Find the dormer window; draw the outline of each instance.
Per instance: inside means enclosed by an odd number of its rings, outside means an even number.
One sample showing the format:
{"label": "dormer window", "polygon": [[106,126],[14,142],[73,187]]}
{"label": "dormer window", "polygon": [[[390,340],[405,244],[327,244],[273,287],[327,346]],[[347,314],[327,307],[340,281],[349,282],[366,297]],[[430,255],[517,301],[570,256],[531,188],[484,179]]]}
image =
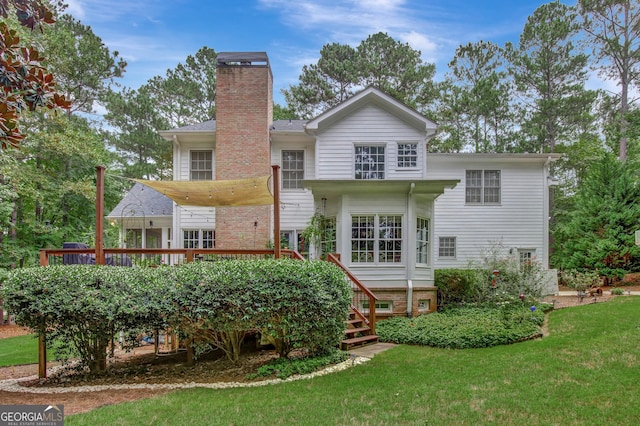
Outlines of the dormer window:
{"label": "dormer window", "polygon": [[385,146],[381,145],[355,145],[355,162],[354,166],[355,172],[355,179],[370,180],[385,179]]}

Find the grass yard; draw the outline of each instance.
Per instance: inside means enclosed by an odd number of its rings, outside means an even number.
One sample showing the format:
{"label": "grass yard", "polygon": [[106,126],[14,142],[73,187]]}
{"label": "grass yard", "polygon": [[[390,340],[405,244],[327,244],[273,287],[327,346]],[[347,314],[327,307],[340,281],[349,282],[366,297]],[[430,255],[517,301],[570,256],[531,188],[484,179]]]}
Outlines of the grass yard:
{"label": "grass yard", "polygon": [[116,424],[121,425],[328,425],[449,425],[453,424],[542,425],[635,425],[640,423],[640,297],[617,297],[606,303],[597,303],[551,312],[548,319],[549,337],[512,345],[481,349],[449,350],[415,346],[399,346],[377,355],[371,361],[342,372],[312,379],[263,387],[220,390],[199,389],[174,392],[161,397],[105,407],[83,414],[68,416],[65,420],[68,425]]}
{"label": "grass yard", "polygon": [[38,339],[33,335],[23,335],[21,336],[0,339],[0,367],[15,365],[38,363]]}

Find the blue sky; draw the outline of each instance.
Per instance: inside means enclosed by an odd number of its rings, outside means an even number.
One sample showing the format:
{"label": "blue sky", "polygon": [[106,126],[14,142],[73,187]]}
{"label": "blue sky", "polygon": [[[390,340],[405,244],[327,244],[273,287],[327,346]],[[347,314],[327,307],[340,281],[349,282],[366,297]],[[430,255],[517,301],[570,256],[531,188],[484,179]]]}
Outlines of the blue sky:
{"label": "blue sky", "polygon": [[422,52],[423,60],[436,64],[439,79],[447,70],[447,65],[459,45],[484,39],[501,45],[506,41],[517,41],[528,16],[546,1],[534,0],[237,0],[171,0],[68,0],[68,12],[92,29],[112,51],[117,51],[128,63],[126,75],[120,82],[125,86],[136,88],[154,76],[161,75],[205,45],[218,51],[266,51],[269,57],[274,77],[274,101],[285,105],[280,90],[297,83],[303,65],[316,63],[323,45],[335,42],[355,46],[372,34],[382,31]]}

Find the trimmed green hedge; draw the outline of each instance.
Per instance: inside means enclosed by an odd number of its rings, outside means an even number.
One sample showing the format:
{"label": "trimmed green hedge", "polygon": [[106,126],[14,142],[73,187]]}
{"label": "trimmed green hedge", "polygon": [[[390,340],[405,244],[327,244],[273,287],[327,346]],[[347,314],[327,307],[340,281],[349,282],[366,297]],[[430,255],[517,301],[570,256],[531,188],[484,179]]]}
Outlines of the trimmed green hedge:
{"label": "trimmed green hedge", "polygon": [[351,289],[342,271],[331,263],[318,261],[306,262],[287,259],[266,260],[228,260],[216,262],[198,262],[173,267],[133,268],[87,265],[74,265],[27,268],[12,271],[0,290],[7,309],[16,315],[16,322],[38,332],[46,330],[48,343],[55,340],[69,343],[67,348],[59,348],[64,353],[77,355],[94,372],[102,371],[106,366],[106,349],[110,340],[121,330],[126,330],[131,341],[137,333],[171,326],[183,337],[201,349],[212,346],[222,348],[230,359],[237,359],[242,339],[248,330],[258,330],[275,345],[281,355],[286,356],[293,348],[305,348],[312,354],[324,353],[339,345],[351,299]]}

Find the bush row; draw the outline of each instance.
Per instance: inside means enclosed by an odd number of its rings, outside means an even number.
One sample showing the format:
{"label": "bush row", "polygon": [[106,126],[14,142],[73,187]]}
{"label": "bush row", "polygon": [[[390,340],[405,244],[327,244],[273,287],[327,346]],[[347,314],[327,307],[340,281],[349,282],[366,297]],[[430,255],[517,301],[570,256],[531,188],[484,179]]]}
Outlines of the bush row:
{"label": "bush row", "polygon": [[124,329],[130,342],[138,333],[170,327],[196,349],[196,353],[213,347],[223,349],[230,359],[237,360],[242,340],[248,331],[259,331],[265,339],[274,344],[280,355],[286,356],[295,348],[306,348],[311,354],[320,354],[339,345],[351,299],[351,289],[341,270],[327,262],[304,262],[287,259],[265,260],[227,260],[215,262],[197,262],[173,267],[145,268],[132,268],[86,265],[72,265],[29,268],[14,270],[0,289],[0,297],[5,299],[6,308],[16,315],[16,322],[39,332],[46,331],[47,342],[65,342],[93,372],[105,369],[107,347],[112,338]]}

